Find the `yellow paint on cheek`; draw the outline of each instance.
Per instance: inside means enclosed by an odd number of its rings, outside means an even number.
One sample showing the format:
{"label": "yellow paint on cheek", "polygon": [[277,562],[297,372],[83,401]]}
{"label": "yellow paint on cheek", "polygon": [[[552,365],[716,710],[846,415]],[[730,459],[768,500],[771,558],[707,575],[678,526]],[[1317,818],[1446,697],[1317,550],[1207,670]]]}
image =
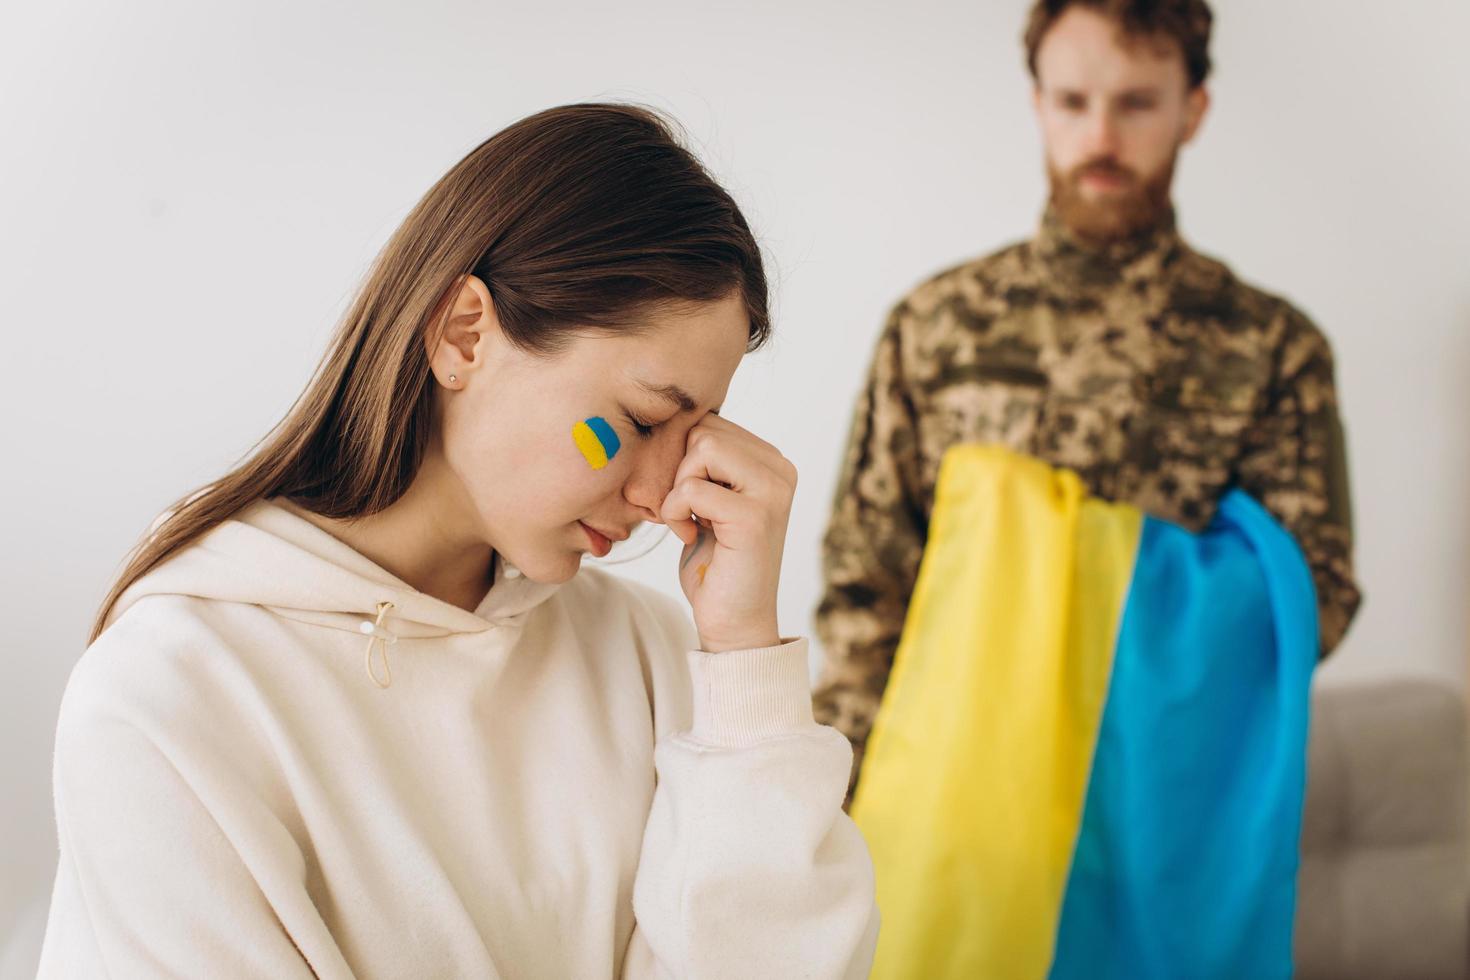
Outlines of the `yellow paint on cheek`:
{"label": "yellow paint on cheek", "polygon": [[696,569],[700,585],[703,585],[709,567],[709,563],[701,563]]}

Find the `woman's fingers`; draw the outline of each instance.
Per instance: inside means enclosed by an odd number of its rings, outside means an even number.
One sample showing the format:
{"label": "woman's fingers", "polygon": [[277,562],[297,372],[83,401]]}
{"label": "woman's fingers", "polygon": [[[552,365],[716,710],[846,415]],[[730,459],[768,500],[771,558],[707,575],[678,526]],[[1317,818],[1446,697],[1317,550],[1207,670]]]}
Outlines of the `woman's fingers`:
{"label": "woman's fingers", "polygon": [[[691,431],[686,454],[675,474],[675,484],[693,478],[723,485],[739,493],[749,493],[763,499],[773,501],[791,497],[796,481],[796,468],[773,447],[735,425],[715,416],[710,416]],[[705,427],[710,420],[718,421]]]}
{"label": "woman's fingers", "polygon": [[778,643],[777,598],[784,541],[795,486],[796,470],[774,447],[725,419],[710,415],[690,430],[685,455],[676,470],[674,484],[660,507],[660,516],[686,544],[680,568],[681,583],[691,603],[704,650],[713,651],[762,647]]}
{"label": "woman's fingers", "polygon": [[789,477],[789,482],[795,482],[795,468],[775,446],[736,424],[720,417],[711,415],[706,418],[707,426],[701,437],[718,441],[727,439],[736,444],[755,461],[783,479]]}
{"label": "woman's fingers", "polygon": [[780,464],[786,462],[780,451],[773,445],[735,423],[718,415],[710,414],[705,416],[690,434],[700,433],[701,437],[733,437],[745,445],[749,451],[756,453],[772,468],[778,468]]}
{"label": "woman's fingers", "polygon": [[676,528],[676,533],[686,545],[696,544],[700,530],[694,520],[696,515],[716,530],[717,539],[719,526],[733,526],[752,519],[757,508],[739,493],[697,477],[687,477],[676,483],[665,499],[659,516],[670,526]]}

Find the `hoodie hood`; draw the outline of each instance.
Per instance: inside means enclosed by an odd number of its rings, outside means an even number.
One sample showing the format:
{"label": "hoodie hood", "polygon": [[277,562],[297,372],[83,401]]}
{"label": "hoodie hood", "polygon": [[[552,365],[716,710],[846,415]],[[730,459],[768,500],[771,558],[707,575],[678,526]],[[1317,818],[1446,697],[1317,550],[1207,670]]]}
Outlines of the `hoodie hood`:
{"label": "hoodie hood", "polygon": [[[276,501],[259,501],[228,520],[127,588],[108,617],[109,625],[140,599],[150,595],[176,595],[262,606],[286,618],[353,632],[366,632],[362,624],[375,622],[401,637],[432,637],[481,632],[498,626],[515,625],[560,587],[531,581],[496,556],[492,586],[472,613],[414,589],[341,541]],[[383,603],[393,604],[385,617],[380,615]]]}

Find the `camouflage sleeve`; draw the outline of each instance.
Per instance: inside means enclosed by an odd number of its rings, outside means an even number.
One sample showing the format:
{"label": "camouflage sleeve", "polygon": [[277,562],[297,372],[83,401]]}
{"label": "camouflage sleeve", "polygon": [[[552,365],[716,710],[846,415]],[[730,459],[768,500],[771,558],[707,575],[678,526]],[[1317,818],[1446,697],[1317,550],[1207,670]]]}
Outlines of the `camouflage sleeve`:
{"label": "camouflage sleeve", "polygon": [[1263,413],[1247,437],[1246,450],[1238,468],[1239,485],[1263,503],[1297,539],[1309,563],[1317,589],[1322,656],[1329,654],[1341,641],[1362,599],[1352,567],[1352,512],[1348,481],[1345,440],[1337,405],[1332,354],[1326,338],[1303,315],[1289,309],[1285,313],[1287,326],[1279,353],[1279,367]]}
{"label": "camouflage sleeve", "polygon": [[854,760],[849,799],[861,764],[866,741],[886,685],[923,551],[926,519],[919,492],[916,415],[901,369],[901,328],[904,316],[902,306],[892,313],[880,338],[865,387],[858,400],[823,548],[824,589],[815,622],[826,659],[813,701],[818,720],[843,732],[853,742]]}

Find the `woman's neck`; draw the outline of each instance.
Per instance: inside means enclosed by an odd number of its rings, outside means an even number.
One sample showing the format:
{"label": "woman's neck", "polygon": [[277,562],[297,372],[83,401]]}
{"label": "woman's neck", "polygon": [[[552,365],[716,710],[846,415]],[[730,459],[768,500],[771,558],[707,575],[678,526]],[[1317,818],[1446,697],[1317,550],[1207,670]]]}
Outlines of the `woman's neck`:
{"label": "woman's neck", "polygon": [[375,514],[352,519],[327,518],[298,505],[301,515],[419,591],[471,612],[480,604],[492,582],[494,551],[474,529],[478,523],[463,489],[435,447],[430,447],[410,487],[395,503]]}

